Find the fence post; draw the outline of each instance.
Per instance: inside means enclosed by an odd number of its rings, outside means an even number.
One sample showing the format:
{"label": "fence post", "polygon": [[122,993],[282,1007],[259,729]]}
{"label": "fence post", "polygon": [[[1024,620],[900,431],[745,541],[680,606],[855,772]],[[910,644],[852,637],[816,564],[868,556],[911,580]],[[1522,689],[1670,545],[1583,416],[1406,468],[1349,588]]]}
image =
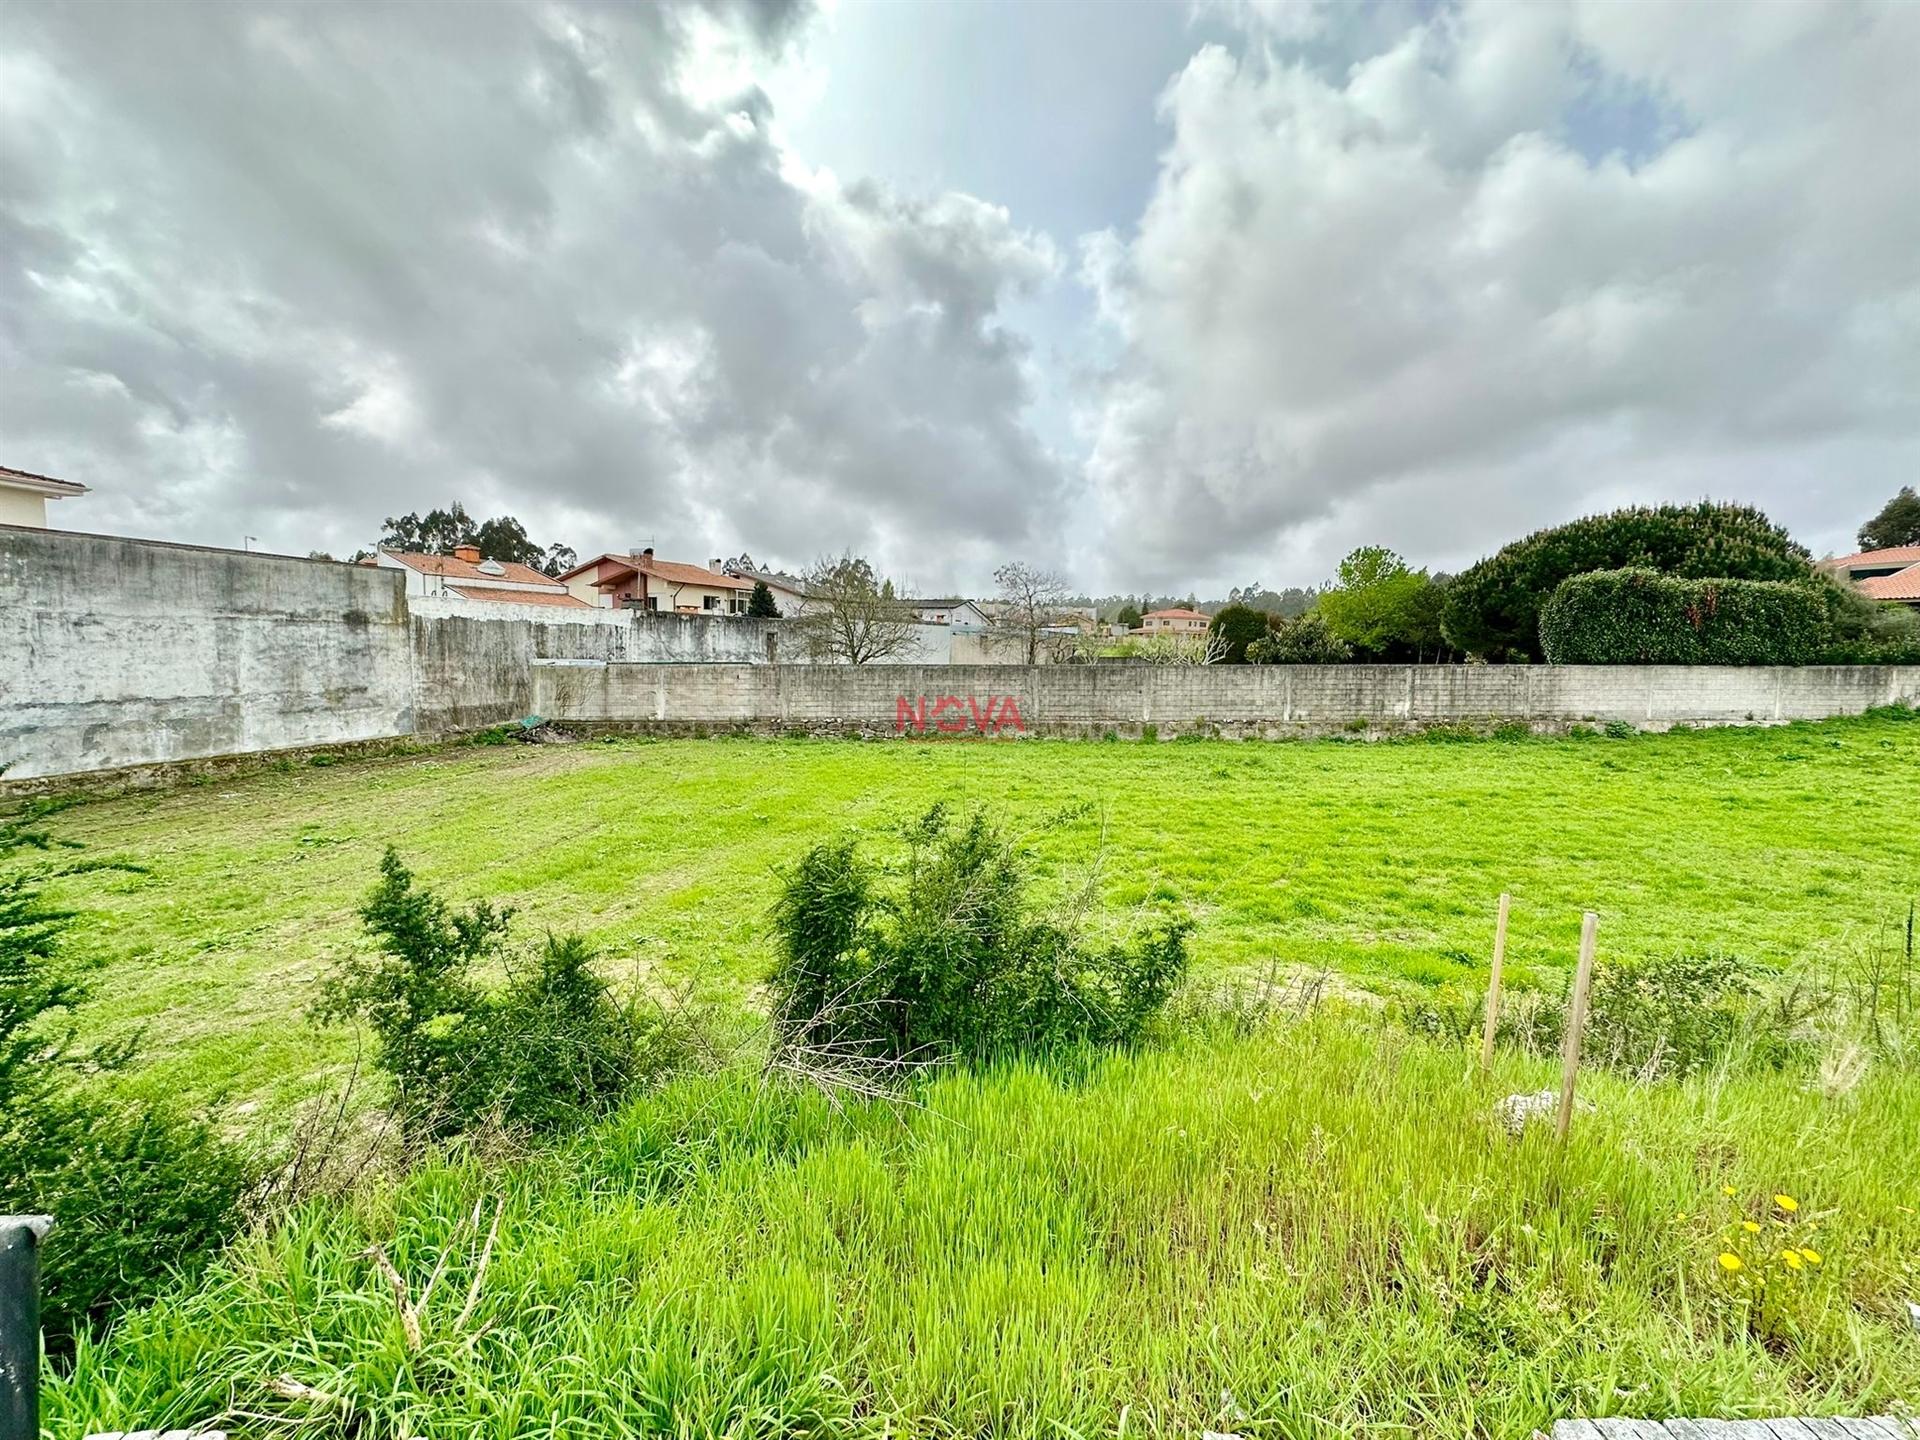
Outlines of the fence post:
{"label": "fence post", "polygon": [[1563,1142],[1569,1133],[1575,1096],[1575,1087],[1594,961],[1598,916],[1592,912],[1584,913],[1579,957],[1563,1040],[1563,1071],[1559,1106],[1556,1123],[1556,1136]]}
{"label": "fence post", "polygon": [[1510,894],[1502,891],[1498,901],[1496,929],[1485,1012],[1480,1067],[1483,1074],[1490,1070],[1497,1029],[1510,903]]}
{"label": "fence post", "polygon": [[38,1247],[53,1223],[49,1216],[0,1216],[0,1440],[39,1440],[38,1377],[40,1347]]}

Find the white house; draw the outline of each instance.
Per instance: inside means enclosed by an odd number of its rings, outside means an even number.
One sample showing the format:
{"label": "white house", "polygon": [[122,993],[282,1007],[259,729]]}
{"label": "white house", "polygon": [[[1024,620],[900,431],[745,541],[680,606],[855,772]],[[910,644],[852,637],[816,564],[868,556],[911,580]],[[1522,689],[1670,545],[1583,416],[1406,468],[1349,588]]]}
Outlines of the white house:
{"label": "white house", "polygon": [[37,528],[48,528],[46,502],[50,499],[68,498],[88,493],[89,487],[81,484],[0,466],[0,524]]}
{"label": "white house", "polygon": [[765,584],[773,598],[782,618],[794,618],[807,609],[808,600],[802,579],[789,573],[757,567],[751,557],[744,555],[718,563],[724,574],[750,582]]}
{"label": "white house", "polygon": [[920,623],[944,625],[956,633],[968,634],[981,633],[991,628],[992,622],[977,602],[959,597],[909,598],[905,603],[912,608]]}

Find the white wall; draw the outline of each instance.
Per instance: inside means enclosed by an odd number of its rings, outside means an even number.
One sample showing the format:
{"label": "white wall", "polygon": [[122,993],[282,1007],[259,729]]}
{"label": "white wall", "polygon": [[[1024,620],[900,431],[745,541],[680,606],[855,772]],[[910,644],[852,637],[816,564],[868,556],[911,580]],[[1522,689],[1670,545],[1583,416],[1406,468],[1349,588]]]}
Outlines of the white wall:
{"label": "white wall", "polygon": [[44,495],[23,490],[13,486],[0,484],[0,524],[45,529],[47,524],[46,499]]}

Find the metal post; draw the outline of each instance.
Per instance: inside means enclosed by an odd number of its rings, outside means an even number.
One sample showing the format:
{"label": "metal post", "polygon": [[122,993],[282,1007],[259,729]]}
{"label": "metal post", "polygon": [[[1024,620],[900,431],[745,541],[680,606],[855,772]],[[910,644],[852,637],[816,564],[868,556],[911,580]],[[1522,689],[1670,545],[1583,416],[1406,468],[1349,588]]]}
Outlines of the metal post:
{"label": "metal post", "polygon": [[53,1224],[50,1216],[0,1216],[0,1440],[39,1440],[38,1373],[40,1350],[38,1247]]}

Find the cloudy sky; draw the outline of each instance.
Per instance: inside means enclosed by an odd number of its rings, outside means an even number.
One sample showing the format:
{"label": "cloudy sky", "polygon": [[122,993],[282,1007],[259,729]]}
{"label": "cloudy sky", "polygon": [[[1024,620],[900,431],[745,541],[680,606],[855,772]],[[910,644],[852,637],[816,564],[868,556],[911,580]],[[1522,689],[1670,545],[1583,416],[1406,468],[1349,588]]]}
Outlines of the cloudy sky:
{"label": "cloudy sky", "polygon": [[1095,591],[1315,582],[1355,543],[1387,542],[1422,564],[1455,569],[1524,530],[1616,503],[1709,496],[1757,501],[1817,551],[1836,549],[1920,464],[1920,4],[1382,3],[906,3],[109,5],[0,0],[0,463],[89,483],[95,495],[58,505],[55,524],[162,538],[345,554],[377,537],[382,516],[459,500],[587,552],[649,544],[678,559],[740,553],[793,565],[852,548],[918,586],[980,588],[1001,559],[1047,561]]}

